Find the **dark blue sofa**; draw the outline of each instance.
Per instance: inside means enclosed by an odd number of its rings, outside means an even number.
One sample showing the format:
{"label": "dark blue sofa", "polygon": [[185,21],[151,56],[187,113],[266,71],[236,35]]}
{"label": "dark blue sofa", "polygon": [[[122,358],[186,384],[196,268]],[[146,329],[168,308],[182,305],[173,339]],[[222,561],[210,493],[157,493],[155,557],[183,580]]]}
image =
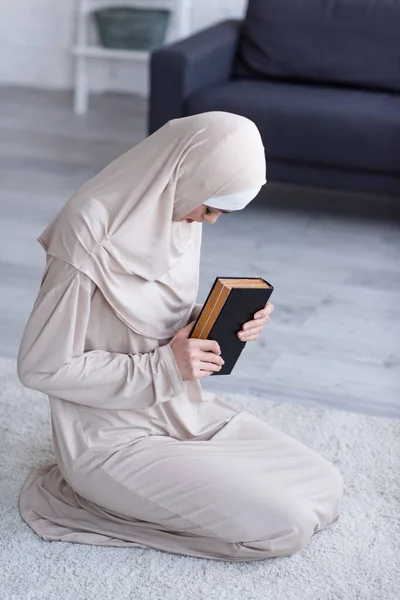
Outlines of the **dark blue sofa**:
{"label": "dark blue sofa", "polygon": [[364,191],[400,197],[400,0],[254,0],[250,0],[244,21],[227,20],[200,32],[182,41],[162,48],[152,53],[150,65],[150,98],[148,118],[148,134],[153,132],[171,119],[212,110],[225,110],[246,116],[256,123],[262,135],[267,154],[267,180],[321,187]]}

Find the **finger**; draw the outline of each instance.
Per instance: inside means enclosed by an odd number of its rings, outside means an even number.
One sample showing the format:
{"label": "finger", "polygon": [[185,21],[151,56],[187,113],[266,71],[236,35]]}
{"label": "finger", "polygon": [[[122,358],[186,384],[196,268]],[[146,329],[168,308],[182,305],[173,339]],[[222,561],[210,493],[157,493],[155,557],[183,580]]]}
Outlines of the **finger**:
{"label": "finger", "polygon": [[221,354],[220,346],[219,346],[218,342],[211,340],[201,340],[197,339],[199,340],[193,340],[195,347],[201,350],[202,351],[210,351],[216,354]]}
{"label": "finger", "polygon": [[263,309],[254,314],[254,320],[259,321],[261,321],[267,318],[269,318],[269,316],[266,310],[267,309]]}
{"label": "finger", "polygon": [[201,370],[213,372],[217,372],[221,370],[222,366],[214,363],[202,361],[201,362],[195,363],[195,367],[199,370]]}
{"label": "finger", "polygon": [[240,339],[245,340],[250,338],[248,337],[255,335],[259,335],[261,332],[263,328],[262,327],[258,327],[247,331],[242,331],[238,332],[238,335]]}
{"label": "finger", "polygon": [[264,308],[256,313],[255,313],[254,317],[255,319],[259,319],[267,317],[273,312],[274,308],[274,307],[271,303],[267,303]]}
{"label": "finger", "polygon": [[262,326],[269,322],[270,318],[271,317],[267,316],[266,317],[251,321],[248,322],[243,325],[242,330],[247,330]]}
{"label": "finger", "polygon": [[211,375],[211,372],[207,371],[205,371],[199,370],[199,371],[196,378],[202,378],[207,377]]}
{"label": "finger", "polygon": [[259,331],[263,329],[264,325],[267,324],[269,319],[265,320],[260,320],[249,322],[250,323],[244,325],[241,331],[254,333],[255,330]]}
{"label": "finger", "polygon": [[241,333],[249,334],[260,333],[263,329],[264,325],[263,324],[259,325],[257,322],[257,325],[251,327],[245,330],[241,330]]}
{"label": "finger", "polygon": [[259,336],[258,332],[257,334],[249,335],[247,337],[243,338],[240,339],[245,342],[256,340],[257,340]]}
{"label": "finger", "polygon": [[207,362],[205,363],[211,362],[215,364],[220,365],[224,364],[224,362],[223,358],[219,355],[217,355],[212,352],[200,352],[199,357],[198,357],[201,362]]}

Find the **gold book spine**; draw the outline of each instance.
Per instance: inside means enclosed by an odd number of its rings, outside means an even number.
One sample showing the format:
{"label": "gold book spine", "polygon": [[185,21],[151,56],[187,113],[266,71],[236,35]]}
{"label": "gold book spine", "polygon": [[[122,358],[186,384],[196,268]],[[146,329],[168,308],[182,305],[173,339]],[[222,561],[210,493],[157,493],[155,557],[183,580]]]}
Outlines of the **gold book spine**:
{"label": "gold book spine", "polygon": [[228,297],[231,290],[219,281],[218,280],[203,310],[200,318],[193,331],[191,338],[206,339],[219,315]]}

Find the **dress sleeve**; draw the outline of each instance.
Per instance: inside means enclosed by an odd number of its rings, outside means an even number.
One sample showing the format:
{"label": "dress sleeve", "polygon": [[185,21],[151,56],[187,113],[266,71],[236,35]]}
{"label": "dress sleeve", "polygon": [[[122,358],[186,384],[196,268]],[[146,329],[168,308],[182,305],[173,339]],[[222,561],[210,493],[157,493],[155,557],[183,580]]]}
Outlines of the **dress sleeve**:
{"label": "dress sleeve", "polygon": [[169,400],[186,390],[169,343],[151,352],[131,355],[101,350],[84,351],[86,332],[90,313],[92,281],[84,275],[73,269],[73,275],[66,281],[61,281],[47,291],[40,290],[32,312],[26,326],[20,346],[17,365],[19,378],[22,384],[52,396],[83,405],[105,409],[145,409]]}

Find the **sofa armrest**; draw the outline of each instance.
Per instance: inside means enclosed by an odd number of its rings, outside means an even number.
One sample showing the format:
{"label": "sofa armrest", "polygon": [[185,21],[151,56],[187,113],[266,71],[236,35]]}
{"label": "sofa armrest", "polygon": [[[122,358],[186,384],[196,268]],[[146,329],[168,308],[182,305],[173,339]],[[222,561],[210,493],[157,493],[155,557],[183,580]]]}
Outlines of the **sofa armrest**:
{"label": "sofa armrest", "polygon": [[148,118],[148,131],[149,135],[172,119],[184,116],[184,108],[185,100],[193,93],[198,90],[230,79],[235,58],[241,20],[227,20],[203,30],[181,41],[161,48],[153,52],[150,59],[150,92]]}

